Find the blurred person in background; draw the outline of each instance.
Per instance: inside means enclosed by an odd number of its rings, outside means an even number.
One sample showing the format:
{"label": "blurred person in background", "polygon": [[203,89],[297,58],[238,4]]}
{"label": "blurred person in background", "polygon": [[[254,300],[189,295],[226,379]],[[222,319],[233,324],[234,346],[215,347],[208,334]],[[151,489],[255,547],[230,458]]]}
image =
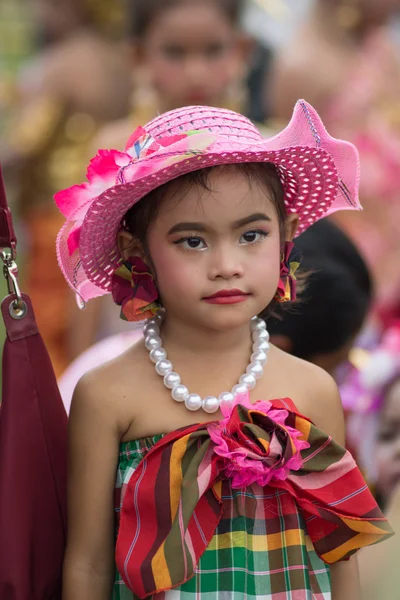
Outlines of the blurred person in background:
{"label": "blurred person in background", "polygon": [[[395,530],[400,530],[400,319],[393,322],[383,333],[377,346],[369,351],[361,349],[354,353],[353,369],[341,387],[341,395],[349,416],[347,420],[347,435],[358,462],[381,507],[391,520]],[[360,573],[364,600],[373,600],[378,597],[390,600],[397,598],[400,584],[400,576],[397,563],[400,549],[399,536],[395,535],[383,551],[377,551],[375,547],[360,552],[359,559]]]}
{"label": "blurred person in background", "polygon": [[299,302],[275,318],[268,318],[268,326],[271,342],[283,350],[293,355],[318,365],[332,375],[336,375],[338,367],[347,361],[349,353],[367,317],[372,302],[373,292],[370,274],[366,264],[355,246],[344,232],[333,223],[327,220],[321,220],[296,239],[296,247],[301,253],[301,268],[306,278],[303,289],[299,295]]}
{"label": "blurred person in background", "polygon": [[31,6],[36,22],[41,51],[24,65],[16,79],[13,104],[0,149],[0,161],[3,165],[8,186],[12,190],[14,203],[21,221],[22,237],[28,247],[24,267],[24,287],[32,298],[38,322],[57,374],[62,372],[72,357],[69,345],[70,316],[76,309],[72,304],[68,290],[58,269],[55,251],[55,238],[62,220],[52,198],[55,191],[85,176],[82,167],[91,151],[92,139],[102,124],[125,114],[129,105],[132,85],[129,61],[120,43],[114,39],[122,22],[117,19],[117,3],[57,0],[33,0]]}
{"label": "blurred person in background", "polygon": [[344,213],[334,218],[355,240],[372,268],[376,287],[377,310],[390,311],[393,301],[400,293],[400,247],[399,240],[400,204],[400,62],[390,26],[400,7],[400,0],[316,0],[308,16],[298,29],[290,43],[284,48],[275,62],[266,95],[274,117],[285,120],[289,119],[289,108],[297,98],[303,97],[316,106],[333,135],[346,138],[355,143],[361,153],[361,199],[365,211],[355,214]]}
{"label": "blurred person in background", "polygon": [[[242,28],[243,0],[128,0],[128,13],[134,89],[130,114],[124,118],[110,123],[100,131],[94,142],[94,148],[113,148],[122,150],[128,137],[140,123],[147,122],[160,113],[186,105],[209,105],[245,112],[249,102],[247,83],[248,64],[252,46],[251,41]],[[75,323],[71,330],[71,344],[74,356],[78,356],[93,344],[110,335],[128,330],[129,324],[123,321],[117,326],[115,322],[116,307],[109,296],[96,299],[80,313],[75,313]],[[89,354],[96,362],[95,351]]]}
{"label": "blurred person in background", "polygon": [[152,118],[157,114],[186,105],[211,105],[238,110],[244,107],[246,99],[246,64],[249,54],[249,40],[240,27],[244,0],[128,0],[128,29],[130,37],[133,76],[135,83],[131,111],[128,117],[105,128],[96,141],[104,141],[106,147],[123,148],[128,134],[140,123]]}

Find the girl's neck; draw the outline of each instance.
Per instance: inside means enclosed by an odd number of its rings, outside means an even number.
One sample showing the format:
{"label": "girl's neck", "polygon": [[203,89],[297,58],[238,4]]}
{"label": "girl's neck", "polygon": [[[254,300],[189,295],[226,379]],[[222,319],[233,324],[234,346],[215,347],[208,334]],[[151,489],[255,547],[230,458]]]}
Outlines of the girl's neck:
{"label": "girl's neck", "polygon": [[198,357],[204,356],[208,358],[214,355],[229,354],[231,350],[236,353],[247,352],[251,345],[250,322],[234,329],[219,331],[209,329],[193,325],[176,317],[166,315],[161,331],[162,340],[166,347],[172,347],[183,354],[195,351]]}

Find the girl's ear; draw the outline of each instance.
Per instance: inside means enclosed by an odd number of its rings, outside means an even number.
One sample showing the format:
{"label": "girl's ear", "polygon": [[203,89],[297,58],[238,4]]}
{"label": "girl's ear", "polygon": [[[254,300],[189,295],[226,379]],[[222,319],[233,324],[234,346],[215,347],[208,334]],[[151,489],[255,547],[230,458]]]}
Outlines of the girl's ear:
{"label": "girl's ear", "polygon": [[146,262],[145,255],[141,243],[137,239],[132,236],[132,234],[125,230],[120,230],[117,235],[117,242],[119,250],[124,261],[126,261],[131,257],[138,257]]}
{"label": "girl's ear", "polygon": [[297,214],[291,214],[286,218],[285,227],[285,241],[292,241],[294,238],[299,225],[299,218]]}

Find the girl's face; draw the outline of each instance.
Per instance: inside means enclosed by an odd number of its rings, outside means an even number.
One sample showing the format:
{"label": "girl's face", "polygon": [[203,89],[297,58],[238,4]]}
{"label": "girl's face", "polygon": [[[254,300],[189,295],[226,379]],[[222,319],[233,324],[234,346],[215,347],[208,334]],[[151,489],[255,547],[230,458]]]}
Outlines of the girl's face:
{"label": "girl's face", "polygon": [[400,377],[390,388],[386,396],[384,405],[381,413],[376,448],[377,472],[378,472],[377,489],[386,501],[389,499],[394,489],[400,480]]}
{"label": "girl's face", "polygon": [[[211,192],[194,184],[181,199],[177,189],[172,187],[161,205],[158,215],[150,227],[147,238],[148,249],[156,272],[158,289],[168,315],[193,326],[219,331],[244,325],[270,303],[277,289],[280,264],[280,231],[276,209],[267,191],[256,182],[250,183],[247,177],[233,168],[216,168],[211,172],[209,181]],[[221,292],[234,296],[213,297]]]}
{"label": "girl's face", "polygon": [[163,10],[152,22],[140,43],[139,54],[146,75],[162,100],[164,111],[186,105],[218,105],[226,92],[228,86],[236,79],[240,77],[244,62],[238,33],[226,14],[213,3],[204,0],[204,2],[183,4]]}

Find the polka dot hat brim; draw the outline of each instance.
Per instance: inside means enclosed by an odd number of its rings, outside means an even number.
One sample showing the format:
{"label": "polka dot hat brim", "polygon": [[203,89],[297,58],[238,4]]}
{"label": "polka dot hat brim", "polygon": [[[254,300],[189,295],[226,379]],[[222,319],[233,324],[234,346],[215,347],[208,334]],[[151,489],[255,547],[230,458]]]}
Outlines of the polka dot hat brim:
{"label": "polka dot hat brim", "polygon": [[57,253],[60,266],[68,283],[84,301],[111,291],[112,274],[122,261],[117,245],[117,235],[126,212],[152,190],[186,173],[207,167],[235,163],[267,162],[275,164],[283,185],[286,210],[299,216],[298,235],[321,218],[343,209],[361,209],[358,197],[359,177],[359,158],[355,145],[330,137],[316,111],[304,100],[296,104],[291,122],[280,134],[265,140],[248,119],[231,111],[207,107],[187,107],[163,114],[135,132],[128,142],[126,152],[100,151],[90,164],[88,170],[88,182],[57,193],[55,201],[67,219],[57,238]]}

